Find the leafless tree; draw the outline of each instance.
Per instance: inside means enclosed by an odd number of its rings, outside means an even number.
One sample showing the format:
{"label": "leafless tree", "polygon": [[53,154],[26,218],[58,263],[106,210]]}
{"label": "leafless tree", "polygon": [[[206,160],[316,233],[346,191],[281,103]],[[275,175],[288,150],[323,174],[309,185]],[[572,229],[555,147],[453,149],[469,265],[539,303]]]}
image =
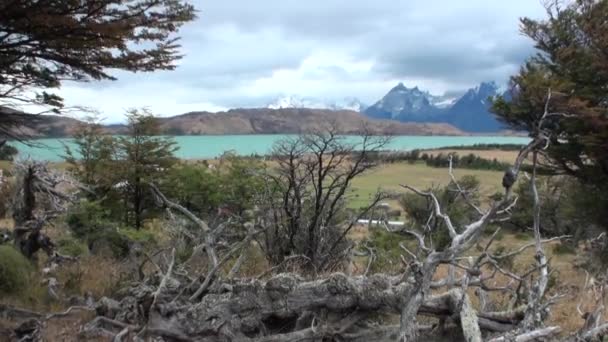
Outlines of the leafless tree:
{"label": "leafless tree", "polygon": [[334,125],[324,130],[284,140],[276,144],[273,151],[273,160],[278,164],[267,173],[267,190],[261,201],[260,212],[264,214],[264,224],[268,226],[260,243],[271,264],[278,265],[284,262],[286,258],[296,255],[304,256],[305,264],[308,269],[319,271],[331,269],[345,258],[351,246],[346,237],[359,218],[366,214],[387,195],[382,193],[377,193],[368,206],[355,215],[349,215],[346,210],[346,202],[352,182],[356,177],[376,166],[369,158],[371,153],[375,153],[386,147],[390,138],[375,136],[365,133],[358,137],[349,138],[338,135]]}
{"label": "leafless tree", "polygon": [[[341,170],[338,165],[351,172],[327,176],[318,172],[318,165],[325,166],[331,160],[358,160],[340,153],[325,155],[320,159],[314,154],[299,152],[302,145],[286,144],[287,157],[278,160],[279,172],[273,176],[275,186],[286,185],[289,191],[267,208],[251,222],[243,223],[241,239],[226,242],[226,225],[210,225],[182,206],[165,197],[153,184],[149,184],[159,203],[168,209],[182,215],[199,227],[200,250],[207,254],[208,265],[190,276],[178,262],[173,247],[164,262],[154,262],[154,274],[131,287],[121,302],[106,298],[99,300],[97,310],[99,316],[82,329],[83,337],[108,336],[117,340],[160,339],[186,341],[244,341],[414,341],[435,328],[458,327],[466,341],[530,341],[552,338],[561,331],[559,326],[544,326],[550,307],[558,298],[547,295],[550,268],[542,246],[565,237],[542,239],[539,227],[540,199],[534,195],[534,240],[514,250],[498,254],[491,248],[498,231],[478,250],[471,249],[481,242],[481,235],[490,223],[508,219],[517,199],[511,195],[511,184],[505,187],[505,194],[487,208],[471,203],[478,217],[462,225],[454,224],[433,192],[424,192],[407,185],[403,188],[429,199],[432,204],[431,217],[446,223],[425,229],[398,229],[399,233],[411,236],[418,246],[415,250],[402,243],[403,271],[396,275],[382,274],[355,276],[340,273],[304,278],[300,275],[279,273],[281,264],[271,265],[270,269],[254,279],[232,278],[237,275],[244,248],[254,240],[265,241],[269,230],[276,228],[287,242],[292,223],[305,232],[304,239],[295,233],[294,242],[309,243],[308,229],[314,220],[302,216],[318,213],[318,223],[312,225],[317,235],[333,221],[336,225],[340,220],[327,220],[333,198],[348,188],[336,187],[326,205],[321,195],[320,211],[315,211],[315,195],[327,193],[334,182],[344,184],[349,175],[358,172],[351,164],[331,164],[327,174]],[[515,182],[524,161],[531,155],[533,170],[536,166],[536,157],[549,141],[540,121],[538,133],[519,154],[507,177]],[[587,313],[588,321],[580,332],[566,339],[591,341],[606,333],[608,325],[600,319],[603,305]],[[514,271],[502,266],[502,261],[532,248],[535,252],[535,264],[530,269]],[[450,243],[439,251],[429,244],[432,229],[446,229]],[[498,310],[490,310],[491,292],[504,292],[512,295],[515,300]],[[399,324],[374,324],[372,318],[380,314],[399,315]],[[322,232],[316,252],[317,265],[323,265],[323,258],[331,248],[321,247],[326,236]],[[438,318],[439,324],[434,327],[418,324],[417,317],[422,315]],[[307,248],[300,253],[284,256],[282,260],[309,259]],[[468,201],[466,190],[457,183],[450,167],[450,174],[457,190]],[[479,308],[474,307],[469,297],[473,290],[481,298]],[[447,276],[437,279],[437,268],[445,264],[449,269]],[[537,180],[534,170],[529,180],[534,194]],[[349,225],[342,225],[337,238],[348,232]],[[604,287],[596,286],[593,290],[599,298]],[[34,319],[40,321],[40,314],[29,313]],[[12,314],[29,315],[13,309]],[[230,261],[233,265],[228,272],[226,266]],[[494,279],[501,274],[502,283]]]}

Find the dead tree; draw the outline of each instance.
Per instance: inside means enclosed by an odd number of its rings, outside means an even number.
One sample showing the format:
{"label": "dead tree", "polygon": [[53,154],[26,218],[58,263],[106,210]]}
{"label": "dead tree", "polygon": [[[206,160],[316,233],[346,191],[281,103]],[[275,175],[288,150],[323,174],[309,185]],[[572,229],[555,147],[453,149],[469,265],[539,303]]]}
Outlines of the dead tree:
{"label": "dead tree", "polygon": [[48,256],[58,256],[55,250],[55,246],[49,237],[42,232],[43,227],[53,218],[66,210],[67,204],[73,202],[74,198],[69,194],[58,189],[59,185],[63,183],[75,184],[66,175],[49,169],[46,163],[30,161],[14,162],[16,182],[12,205],[12,215],[15,223],[15,227],[13,239],[15,244],[23,254],[29,258],[33,257],[37,251],[42,249]]}
{"label": "dead tree", "polygon": [[[118,340],[155,338],[184,341],[350,341],[414,341],[430,327],[417,324],[417,316],[424,315],[438,318],[441,326],[457,326],[466,341],[480,341],[487,338],[493,341],[531,341],[551,337],[560,332],[560,327],[543,326],[550,304],[555,300],[546,296],[549,272],[542,245],[562,238],[542,239],[539,230],[539,199],[535,195],[534,214],[534,241],[515,250],[497,255],[490,248],[497,235],[498,230],[478,252],[471,252],[488,224],[507,219],[518,200],[511,195],[511,185],[505,187],[505,195],[487,208],[471,203],[478,215],[473,221],[456,226],[446,213],[434,193],[421,191],[407,185],[402,187],[428,199],[433,204],[429,216],[445,223],[434,227],[447,230],[449,244],[437,250],[430,243],[433,228],[415,230],[406,228],[398,231],[412,237],[417,244],[416,250],[403,245],[403,271],[393,276],[385,274],[354,276],[337,273],[326,276],[305,278],[295,274],[274,274],[280,267],[274,266],[258,278],[250,279],[231,278],[239,272],[225,269],[228,262],[237,265],[244,246],[277,227],[272,223],[290,221],[267,221],[277,214],[276,207],[243,226],[241,239],[231,244],[225,241],[227,225],[211,226],[182,206],[165,197],[154,185],[149,184],[160,204],[182,215],[199,227],[200,251],[207,253],[207,265],[195,274],[188,274],[176,260],[173,248],[165,264],[156,263],[153,276],[149,275],[129,289],[121,301],[101,299],[97,308],[99,316],[82,330],[84,334],[101,334]],[[540,119],[538,134],[519,154],[508,175],[516,180],[524,160],[531,154],[533,171],[530,181],[534,193],[536,159],[549,140]],[[481,298],[487,292],[499,291],[513,294],[516,300],[505,309],[489,311],[486,304],[475,310],[469,297],[469,289],[476,289]],[[536,262],[532,269],[515,272],[501,266],[503,261],[530,248],[535,248]],[[608,324],[595,320],[572,339],[592,340],[608,331]],[[309,209],[295,201],[296,191],[292,185],[287,203],[292,214],[307,215]],[[288,170],[297,171],[296,177],[308,177],[307,159],[287,158],[287,164],[304,165]],[[372,318],[379,314],[398,315],[400,324],[374,325]],[[316,192],[315,185],[309,182],[297,190],[301,199],[308,192]],[[441,279],[433,279],[440,264],[451,268],[447,276]],[[503,285],[491,281],[498,273],[510,280]],[[467,199],[467,192],[456,181],[450,168],[454,184],[463,197]],[[308,255],[291,255],[282,260],[300,257],[306,259]],[[328,212],[321,211],[320,222]],[[286,233],[289,227],[280,226]],[[290,235],[282,235],[289,242]],[[227,273],[233,275],[222,278]]]}
{"label": "dead tree", "polygon": [[346,237],[359,218],[366,214],[387,195],[380,193],[376,194],[368,206],[355,215],[347,215],[345,204],[353,179],[375,166],[369,156],[385,147],[389,140],[385,137],[375,137],[365,133],[353,142],[338,134],[334,126],[325,130],[282,141],[275,145],[273,152],[273,159],[278,165],[267,174],[267,190],[260,202],[261,212],[268,227],[259,243],[271,264],[280,265],[285,259],[295,255],[303,255],[307,269],[319,272],[331,269],[347,257],[347,252],[351,247]]}

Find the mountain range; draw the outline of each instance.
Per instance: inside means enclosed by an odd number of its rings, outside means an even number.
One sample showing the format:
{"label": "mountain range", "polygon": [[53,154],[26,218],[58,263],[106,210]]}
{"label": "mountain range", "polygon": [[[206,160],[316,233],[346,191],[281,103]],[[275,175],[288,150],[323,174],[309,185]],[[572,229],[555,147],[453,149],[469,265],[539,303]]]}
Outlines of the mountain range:
{"label": "mountain range", "polygon": [[350,110],[358,112],[362,112],[368,107],[355,97],[346,97],[340,100],[335,100],[319,99],[311,97],[302,97],[298,95],[288,95],[279,97],[265,107],[272,109],[299,108],[321,109],[338,110]]}
{"label": "mountain range", "polygon": [[[389,91],[384,97],[368,108],[356,98],[348,97],[337,101],[323,100],[308,97],[284,96],[277,99],[264,108],[234,109],[219,113],[203,112],[193,112],[171,117],[160,118],[161,126],[164,133],[174,135],[218,134],[251,134],[302,133],[321,128],[329,123],[335,124],[340,134],[357,134],[363,126],[375,134],[428,135],[463,135],[469,133],[494,133],[502,130],[501,125],[489,111],[490,103],[489,98],[501,93],[494,82],[483,82],[477,87],[470,89],[460,96],[451,94],[436,96],[417,87],[409,88],[400,83]],[[64,137],[71,136],[76,128],[82,123],[78,120],[62,116],[42,115],[23,120],[31,125],[18,127],[14,133],[32,137]],[[106,125],[107,132],[118,134],[124,133],[126,128],[123,124]],[[9,115],[29,115],[11,113]]]}
{"label": "mountain range", "polygon": [[[339,134],[360,134],[364,128],[373,134],[382,135],[463,135],[467,134],[449,124],[441,123],[406,123],[389,120],[377,120],[371,119],[356,111],[302,108],[284,108],[278,109],[259,108],[255,109],[234,109],[224,112],[213,113],[209,112],[192,112],[176,116],[159,118],[161,131],[168,135],[211,135],[234,134],[296,134],[310,132],[321,129],[333,124]],[[34,138],[51,138],[70,137],[83,122],[66,116],[47,115],[12,114],[25,116],[18,121],[29,124],[14,128],[12,134]],[[126,134],[127,127],[123,124],[104,125],[106,132],[113,134]]]}
{"label": "mountain range", "polygon": [[477,133],[486,132],[496,132],[504,129],[489,109],[491,104],[488,98],[501,94],[497,85],[493,82],[483,82],[476,87],[469,89],[460,96],[448,94],[439,97],[417,87],[409,88],[400,83],[389,91],[384,97],[371,106],[367,107],[361,101],[352,97],[337,101],[322,100],[308,97],[300,97],[296,95],[280,97],[266,107],[275,109],[282,108],[308,108],[338,110],[351,110],[360,112],[373,119],[384,119],[414,123],[445,123],[450,124],[464,131]]}
{"label": "mountain range", "polygon": [[434,96],[427,92],[421,90],[417,87],[409,88],[400,83],[389,91],[384,97],[373,105],[365,109],[364,113],[371,118],[391,119],[403,122],[437,122],[448,123],[466,132],[497,132],[503,128],[498,120],[489,110],[491,105],[490,98],[501,94],[497,85],[493,82],[483,82],[478,86],[468,90],[460,97],[455,98]]}

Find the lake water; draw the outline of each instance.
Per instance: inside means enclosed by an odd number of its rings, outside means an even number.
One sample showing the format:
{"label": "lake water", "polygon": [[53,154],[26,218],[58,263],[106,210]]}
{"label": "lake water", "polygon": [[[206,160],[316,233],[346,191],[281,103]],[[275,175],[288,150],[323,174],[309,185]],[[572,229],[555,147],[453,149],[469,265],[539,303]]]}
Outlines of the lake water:
{"label": "lake water", "polygon": [[[269,152],[275,142],[293,135],[218,135],[216,136],[178,136],[174,138],[179,147],[177,156],[184,159],[211,159],[219,156],[227,151],[233,151],[238,154],[243,155],[259,154],[263,155]],[[395,136],[386,149],[397,150],[427,149],[432,148],[462,146],[477,144],[526,144],[530,139],[522,137],[488,136]],[[75,147],[71,139],[40,139],[35,141],[37,146],[27,146],[20,144],[15,144],[20,152],[19,157],[51,161],[61,161],[64,153],[64,145]],[[347,139],[356,139],[356,137],[347,137]]]}

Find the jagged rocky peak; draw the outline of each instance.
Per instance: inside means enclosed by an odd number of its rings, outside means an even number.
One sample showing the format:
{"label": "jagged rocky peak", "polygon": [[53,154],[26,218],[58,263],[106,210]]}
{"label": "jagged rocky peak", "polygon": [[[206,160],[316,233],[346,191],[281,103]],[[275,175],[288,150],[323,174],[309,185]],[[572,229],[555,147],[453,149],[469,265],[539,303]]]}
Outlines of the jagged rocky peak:
{"label": "jagged rocky peak", "polygon": [[477,100],[484,104],[487,102],[488,97],[498,94],[498,90],[499,88],[495,82],[491,81],[492,82],[483,82],[479,85],[474,88],[468,90],[463,97],[463,99],[470,100]]}
{"label": "jagged rocky peak", "polygon": [[415,118],[428,115],[432,115],[436,110],[432,103],[434,98],[429,92],[422,91],[416,86],[409,88],[404,85],[401,81],[394,87],[378,102],[366,110],[366,114],[372,117],[387,119],[406,120],[410,119],[416,121]]}

